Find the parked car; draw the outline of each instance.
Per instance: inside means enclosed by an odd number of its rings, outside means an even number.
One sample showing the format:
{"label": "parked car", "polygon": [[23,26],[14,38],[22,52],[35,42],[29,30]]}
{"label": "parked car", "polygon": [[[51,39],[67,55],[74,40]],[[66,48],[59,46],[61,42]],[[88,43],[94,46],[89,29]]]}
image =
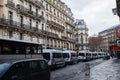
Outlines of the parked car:
{"label": "parked car", "polygon": [[47,61],[48,59],[48,64],[51,68],[64,67],[65,66],[65,62],[63,57],[62,52],[61,50],[49,49],[44,49],[43,52],[43,59],[44,57]]}
{"label": "parked car", "polygon": [[5,60],[0,61],[0,80],[50,80],[50,70],[46,61],[47,60],[41,59],[26,59],[24,60],[12,60],[6,61],[8,60],[3,61]]}
{"label": "parked car", "polygon": [[66,63],[67,64],[69,64],[78,63],[78,59],[76,51],[68,50],[64,51],[63,52],[63,56]]}

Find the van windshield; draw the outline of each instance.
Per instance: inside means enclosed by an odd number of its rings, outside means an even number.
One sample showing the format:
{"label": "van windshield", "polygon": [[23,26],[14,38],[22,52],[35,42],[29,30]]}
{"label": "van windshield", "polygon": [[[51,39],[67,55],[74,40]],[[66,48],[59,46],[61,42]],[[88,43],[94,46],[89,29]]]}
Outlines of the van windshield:
{"label": "van windshield", "polygon": [[91,56],[91,54],[90,53],[86,53],[86,56]]}
{"label": "van windshield", "polygon": [[62,56],[62,54],[60,53],[53,53],[53,58],[61,58]]}
{"label": "van windshield", "polygon": [[76,57],[77,56],[76,53],[71,53],[71,56]]}
{"label": "van windshield", "polygon": [[83,53],[79,53],[79,56],[85,56],[85,54]]}
{"label": "van windshield", "polygon": [[43,53],[43,58],[47,59],[45,60],[50,60],[50,53]]}
{"label": "van windshield", "polygon": [[69,58],[69,53],[63,53],[63,58]]}
{"label": "van windshield", "polygon": [[10,64],[8,63],[4,63],[0,64],[0,77],[2,73],[4,73],[5,70],[9,68]]}

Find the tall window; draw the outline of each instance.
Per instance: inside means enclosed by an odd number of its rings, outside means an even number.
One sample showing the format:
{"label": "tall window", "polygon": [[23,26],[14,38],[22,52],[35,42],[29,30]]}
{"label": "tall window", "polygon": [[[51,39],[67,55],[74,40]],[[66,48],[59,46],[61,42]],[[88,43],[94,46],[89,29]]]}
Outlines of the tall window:
{"label": "tall window", "polygon": [[23,16],[20,16],[20,27],[23,27]]}
{"label": "tall window", "polygon": [[44,16],[44,12],[42,12],[42,16]]}
{"label": "tall window", "polygon": [[9,31],[9,38],[12,38],[13,36],[13,32],[11,31]]}
{"label": "tall window", "polygon": [[44,31],[44,24],[42,24],[42,31]]}
{"label": "tall window", "polygon": [[36,17],[38,14],[38,9],[36,9]]}
{"label": "tall window", "polygon": [[9,24],[13,24],[13,12],[10,11],[9,10],[8,15]]}
{"label": "tall window", "polygon": [[48,10],[48,4],[46,4],[46,10]]}
{"label": "tall window", "polygon": [[33,6],[29,5],[29,11],[32,11],[32,7]]}
{"label": "tall window", "polygon": [[20,40],[23,40],[23,35],[24,34],[20,33]]}
{"label": "tall window", "polygon": [[30,29],[32,29],[32,19],[30,19],[29,22]]}
{"label": "tall window", "polygon": [[36,22],[36,29],[38,32],[38,22]]}

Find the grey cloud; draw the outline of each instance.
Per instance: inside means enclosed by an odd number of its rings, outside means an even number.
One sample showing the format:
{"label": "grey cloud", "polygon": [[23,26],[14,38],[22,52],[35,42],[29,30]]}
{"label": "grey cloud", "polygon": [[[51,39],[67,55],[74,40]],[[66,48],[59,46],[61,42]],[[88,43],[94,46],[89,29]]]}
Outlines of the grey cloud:
{"label": "grey cloud", "polygon": [[65,2],[71,9],[74,14],[74,17],[77,18],[82,19],[80,18],[85,19],[86,22],[88,26],[90,35],[92,35],[92,34],[100,32],[100,31],[108,28],[119,23],[118,16],[113,15],[112,10],[112,8],[115,8],[116,6],[115,0],[63,0],[63,2]]}

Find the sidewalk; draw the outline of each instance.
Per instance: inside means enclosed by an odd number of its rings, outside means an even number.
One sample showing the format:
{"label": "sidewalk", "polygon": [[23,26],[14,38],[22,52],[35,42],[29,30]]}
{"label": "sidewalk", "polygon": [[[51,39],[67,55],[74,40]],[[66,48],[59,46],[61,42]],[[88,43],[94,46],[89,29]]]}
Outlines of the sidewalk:
{"label": "sidewalk", "polygon": [[106,61],[90,69],[90,77],[91,79],[89,80],[120,80],[120,60],[116,59],[109,59],[111,60],[106,60]]}

